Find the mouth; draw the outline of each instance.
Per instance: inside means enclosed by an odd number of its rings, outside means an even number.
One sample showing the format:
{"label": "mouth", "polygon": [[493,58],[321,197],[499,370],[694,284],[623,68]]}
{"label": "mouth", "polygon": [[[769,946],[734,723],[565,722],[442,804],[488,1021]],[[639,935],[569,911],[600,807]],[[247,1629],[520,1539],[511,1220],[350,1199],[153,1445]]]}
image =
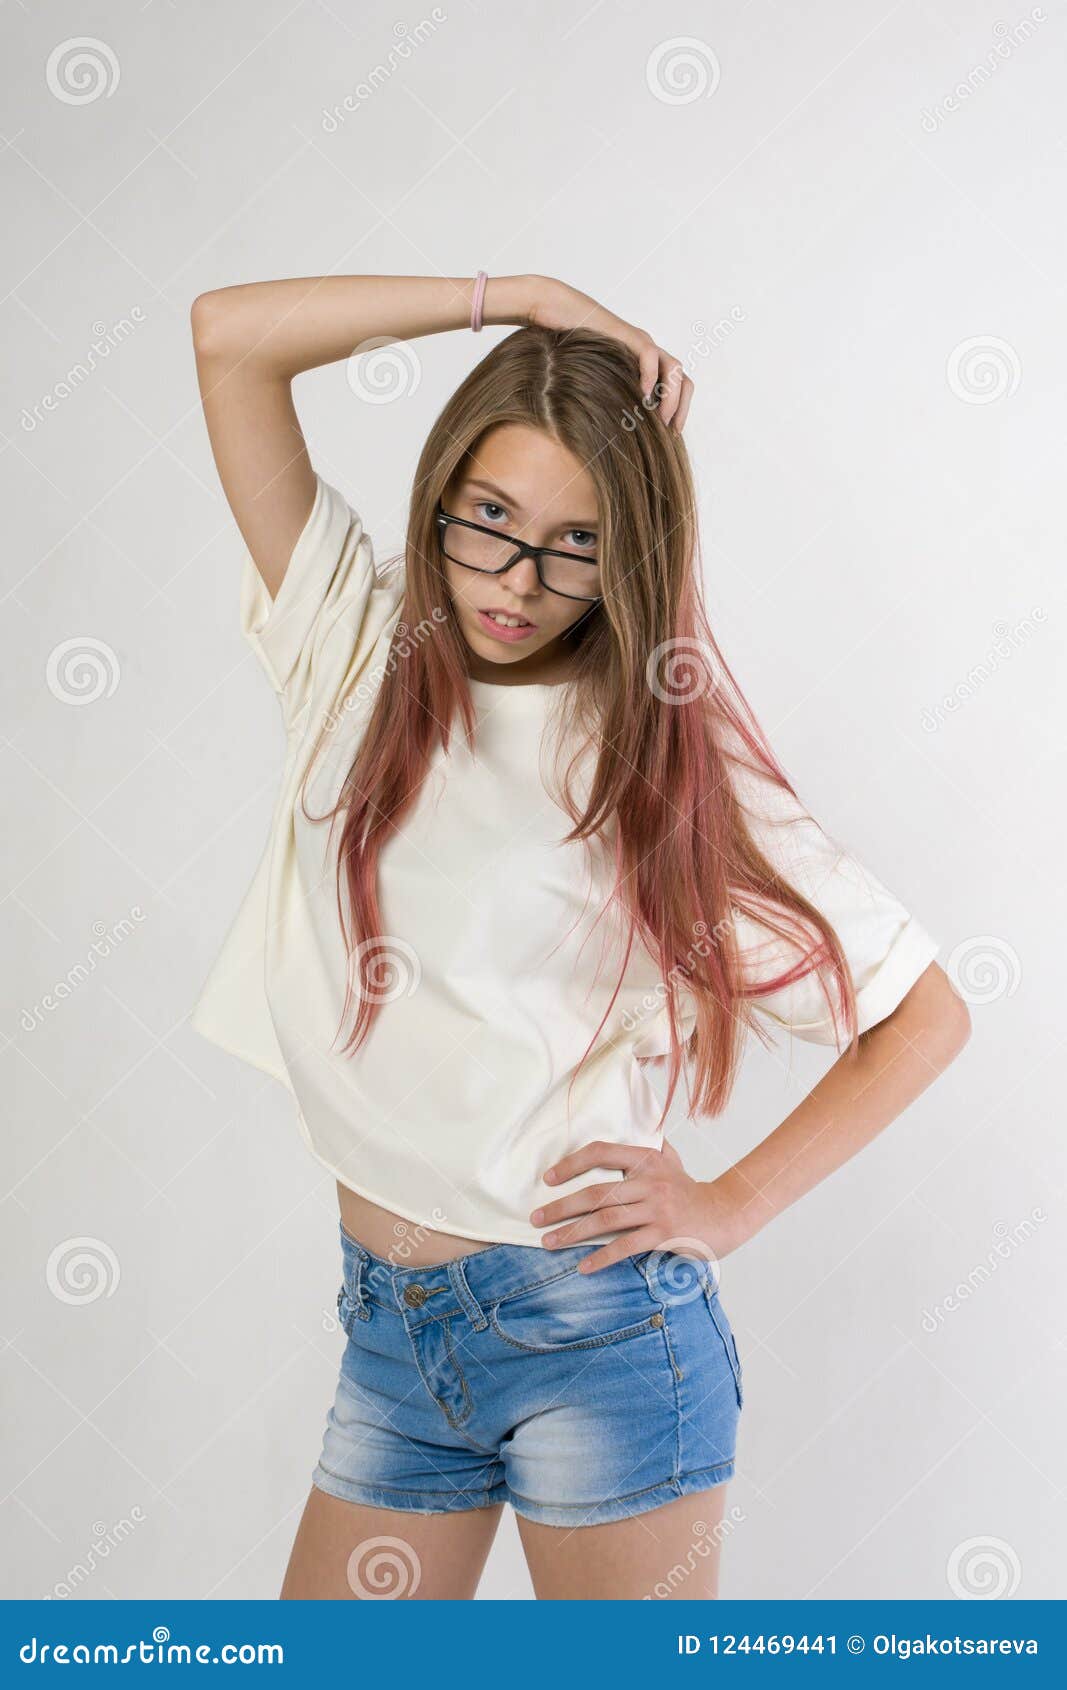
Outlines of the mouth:
{"label": "mouth", "polygon": [[512,643],[531,637],[536,630],[536,624],[517,614],[495,607],[492,611],[478,609],[476,613],[479,624],[488,634],[497,639]]}

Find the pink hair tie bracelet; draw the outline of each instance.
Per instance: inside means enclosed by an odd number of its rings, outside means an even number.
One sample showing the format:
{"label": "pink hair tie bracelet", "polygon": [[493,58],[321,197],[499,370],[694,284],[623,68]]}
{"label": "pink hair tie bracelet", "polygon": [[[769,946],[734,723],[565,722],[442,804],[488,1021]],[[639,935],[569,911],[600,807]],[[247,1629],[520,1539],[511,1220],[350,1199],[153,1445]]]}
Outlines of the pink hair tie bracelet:
{"label": "pink hair tie bracelet", "polygon": [[476,275],[472,305],[471,327],[474,332],[479,332],[482,327],[482,311],[487,277],[487,273],[481,269]]}

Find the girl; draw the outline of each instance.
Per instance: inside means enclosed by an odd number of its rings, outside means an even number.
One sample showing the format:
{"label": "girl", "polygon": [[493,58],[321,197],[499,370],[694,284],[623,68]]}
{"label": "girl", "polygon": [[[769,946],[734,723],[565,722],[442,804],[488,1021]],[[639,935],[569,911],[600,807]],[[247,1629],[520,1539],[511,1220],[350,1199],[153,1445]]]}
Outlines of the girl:
{"label": "girl", "polygon": [[[337,1308],[348,1345],[282,1596],[379,1597],[473,1597],[505,1501],[513,1506],[538,1598],[640,1598],[679,1564],[693,1569],[670,1587],[681,1598],[717,1594],[717,1538],[743,1397],[741,1357],[718,1288],[717,1263],[864,1146],[930,1084],[964,1044],[970,1025],[921,924],[805,812],[740,695],[702,614],[693,485],[682,435],[693,383],[650,337],[558,280],[325,276],[225,288],[196,299],[191,318],[205,418],[222,485],[248,550],[241,586],[241,627],[278,696],[286,732],[285,766],[268,849],[194,1012],[196,1028],[288,1085],[307,1146],[337,1179],[343,1273]],[[485,323],[517,326],[471,372],[434,423],[417,466],[403,557],[378,565],[362,518],[311,465],[290,391],[294,376],[362,348]],[[725,1107],[747,1031],[773,1025],[837,1049],[837,1061],[787,1120],[717,1180],[694,1180],[663,1135],[663,1120],[684,1071],[691,1118]],[[662,1109],[646,1068],[667,1063]]]}

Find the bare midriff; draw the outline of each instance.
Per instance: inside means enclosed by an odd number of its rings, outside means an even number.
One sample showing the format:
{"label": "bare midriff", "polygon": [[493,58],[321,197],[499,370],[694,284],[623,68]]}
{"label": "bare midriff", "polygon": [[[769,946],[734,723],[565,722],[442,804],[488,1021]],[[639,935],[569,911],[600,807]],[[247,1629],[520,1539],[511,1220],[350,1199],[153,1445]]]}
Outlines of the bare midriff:
{"label": "bare midriff", "polygon": [[338,1181],[337,1186],[341,1223],[352,1238],[371,1253],[398,1267],[434,1265],[488,1247],[493,1241],[465,1238],[428,1228],[375,1203]]}

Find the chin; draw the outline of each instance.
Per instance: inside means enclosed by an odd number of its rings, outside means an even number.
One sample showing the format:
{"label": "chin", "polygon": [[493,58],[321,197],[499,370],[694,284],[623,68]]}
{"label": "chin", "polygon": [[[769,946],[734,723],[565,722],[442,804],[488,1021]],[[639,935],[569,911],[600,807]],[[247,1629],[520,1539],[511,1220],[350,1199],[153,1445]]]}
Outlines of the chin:
{"label": "chin", "polygon": [[510,655],[501,652],[499,648],[495,648],[489,651],[479,650],[477,655],[486,661],[500,667],[508,667],[527,660],[533,654],[526,651],[516,651]]}
{"label": "chin", "polygon": [[533,641],[523,641],[512,644],[496,640],[477,628],[467,640],[469,647],[485,660],[505,666],[530,659],[541,652],[550,641],[544,636]]}

